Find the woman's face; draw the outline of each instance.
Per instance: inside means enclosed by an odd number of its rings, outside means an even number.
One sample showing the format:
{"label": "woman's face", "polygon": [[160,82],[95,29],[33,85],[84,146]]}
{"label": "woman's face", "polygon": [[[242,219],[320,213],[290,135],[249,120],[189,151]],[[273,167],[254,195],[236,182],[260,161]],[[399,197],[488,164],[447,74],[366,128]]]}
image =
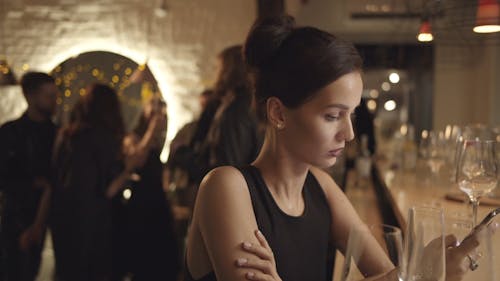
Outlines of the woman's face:
{"label": "woman's face", "polygon": [[354,136],[351,119],[351,115],[360,102],[363,86],[361,76],[359,72],[352,72],[341,77],[322,89],[309,101],[297,108],[285,110],[285,128],[282,130],[285,148],[300,160],[315,166],[322,167],[328,167],[334,164],[341,154],[346,142],[352,140]]}

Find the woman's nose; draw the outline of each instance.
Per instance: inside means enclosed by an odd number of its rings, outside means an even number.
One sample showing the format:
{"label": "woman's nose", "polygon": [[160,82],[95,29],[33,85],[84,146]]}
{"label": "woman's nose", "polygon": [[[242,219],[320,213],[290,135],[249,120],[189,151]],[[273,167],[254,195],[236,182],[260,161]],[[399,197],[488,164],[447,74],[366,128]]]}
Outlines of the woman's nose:
{"label": "woman's nose", "polygon": [[354,132],[350,118],[345,118],[343,122],[342,127],[338,134],[337,135],[339,141],[349,141],[353,140],[355,136]]}

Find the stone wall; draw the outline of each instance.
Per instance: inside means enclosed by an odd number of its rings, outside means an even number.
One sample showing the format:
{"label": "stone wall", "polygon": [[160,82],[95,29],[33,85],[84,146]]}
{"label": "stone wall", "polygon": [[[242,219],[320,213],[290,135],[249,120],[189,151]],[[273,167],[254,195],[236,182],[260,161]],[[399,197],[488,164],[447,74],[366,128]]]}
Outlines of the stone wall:
{"label": "stone wall", "polygon": [[[1,0],[0,13],[1,35],[0,56],[4,51],[18,78],[26,70],[49,71],[66,59],[84,52],[99,50],[112,52],[128,57],[140,64],[148,60],[148,64],[156,78],[168,104],[169,124],[168,139],[172,139],[179,128],[185,123],[195,118],[199,111],[197,96],[203,88],[211,86],[215,77],[215,58],[219,51],[229,45],[242,43],[256,16],[256,3],[252,0],[235,1],[231,0],[93,0],[80,1],[74,0],[23,0],[13,1]],[[0,123],[16,117],[27,107],[18,87],[0,88]],[[166,5],[166,12],[165,16],[157,15],[163,1]]]}

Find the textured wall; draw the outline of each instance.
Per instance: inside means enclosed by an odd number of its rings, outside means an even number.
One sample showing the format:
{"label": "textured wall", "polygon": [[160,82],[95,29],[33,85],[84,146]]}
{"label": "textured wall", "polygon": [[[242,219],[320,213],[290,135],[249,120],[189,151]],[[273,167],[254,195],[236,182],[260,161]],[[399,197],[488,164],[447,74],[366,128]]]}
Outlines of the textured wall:
{"label": "textured wall", "polygon": [[[144,63],[148,57],[148,64],[158,81],[168,103],[169,123],[168,139],[172,138],[180,126],[189,121],[196,115],[199,109],[195,96],[205,87],[211,85],[214,79],[215,59],[218,52],[228,45],[242,43],[256,16],[256,5],[254,0],[166,0],[167,14],[163,17],[156,16],[155,9],[161,6],[161,0],[22,0],[14,1],[0,0],[1,26],[0,56],[6,46],[6,55],[17,76],[23,73],[23,66],[32,70],[49,71],[68,58],[84,52],[99,50],[114,52],[130,58],[138,63]],[[27,107],[18,88],[0,88],[0,123],[15,117]]]}

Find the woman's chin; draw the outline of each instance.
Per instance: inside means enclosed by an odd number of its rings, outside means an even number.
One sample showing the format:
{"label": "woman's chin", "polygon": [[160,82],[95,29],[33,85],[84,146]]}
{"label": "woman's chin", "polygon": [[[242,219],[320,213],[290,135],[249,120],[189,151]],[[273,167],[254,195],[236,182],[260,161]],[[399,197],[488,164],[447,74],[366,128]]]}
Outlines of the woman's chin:
{"label": "woman's chin", "polygon": [[333,158],[330,158],[325,161],[323,161],[318,163],[317,162],[315,166],[323,169],[329,168],[336,164],[337,160],[337,158],[335,157],[331,157]]}

